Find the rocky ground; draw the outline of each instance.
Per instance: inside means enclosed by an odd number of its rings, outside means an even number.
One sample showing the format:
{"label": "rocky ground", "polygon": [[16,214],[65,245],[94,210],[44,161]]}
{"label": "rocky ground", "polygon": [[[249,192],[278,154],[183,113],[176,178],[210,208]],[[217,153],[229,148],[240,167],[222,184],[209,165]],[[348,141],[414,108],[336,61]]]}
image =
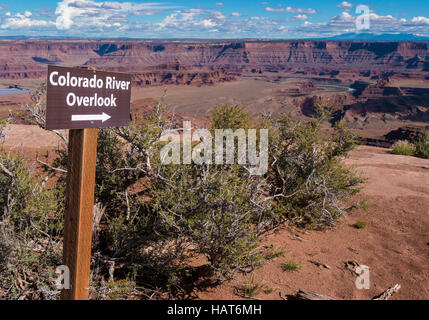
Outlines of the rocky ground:
{"label": "rocky ground", "polygon": [[[317,231],[306,231],[285,227],[263,237],[260,244],[275,252],[284,251],[283,255],[271,261],[247,276],[239,275],[233,280],[220,287],[196,292],[199,299],[237,299],[236,291],[249,281],[273,290],[268,294],[262,290],[255,298],[260,299],[281,299],[280,294],[284,297],[296,294],[299,289],[326,295],[338,299],[370,299],[396,284],[401,284],[401,289],[392,299],[429,299],[429,161],[410,157],[392,155],[385,149],[370,147],[359,147],[346,162],[356,167],[368,180],[360,197],[369,203],[369,208],[344,217],[335,228],[323,232]],[[345,267],[346,262],[353,262],[370,267],[370,290],[357,290],[355,283],[357,276]],[[290,260],[301,263],[301,269],[294,272],[282,272],[281,265]],[[358,221],[365,221],[368,226],[363,229],[356,229],[353,225]],[[317,266],[317,262],[330,267]]]}
{"label": "rocky ground", "polygon": [[[253,298],[260,299],[280,299],[295,294],[301,289],[327,295],[337,299],[370,299],[395,284],[401,284],[401,289],[392,299],[429,299],[429,160],[389,154],[389,149],[360,146],[346,161],[347,165],[354,166],[367,180],[359,199],[365,200],[369,205],[366,211],[362,209],[350,215],[345,216],[336,227],[326,231],[307,231],[286,227],[279,229],[264,236],[260,242],[265,252],[284,252],[278,257],[269,261],[249,275],[237,275],[235,279],[219,287],[194,290],[194,296],[199,299],[240,299],[236,290],[248,281],[262,285],[267,293],[262,290]],[[10,125],[5,145],[9,149],[23,151],[29,156],[36,151],[54,148],[60,141],[54,134],[32,126]],[[355,285],[356,275],[345,267],[347,262],[370,266],[370,290],[358,290]],[[290,260],[301,263],[301,270],[283,272],[281,265]],[[362,229],[356,229],[353,225],[358,221],[364,221],[368,225]]]}

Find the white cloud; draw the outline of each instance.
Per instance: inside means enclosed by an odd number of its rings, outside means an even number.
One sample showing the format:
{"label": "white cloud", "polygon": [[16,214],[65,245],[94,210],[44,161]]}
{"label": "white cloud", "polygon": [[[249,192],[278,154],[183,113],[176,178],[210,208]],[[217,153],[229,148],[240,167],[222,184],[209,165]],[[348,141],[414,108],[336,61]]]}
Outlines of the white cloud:
{"label": "white cloud", "polygon": [[10,13],[6,15],[7,17],[4,22],[0,27],[2,29],[14,29],[45,28],[49,28],[55,26],[55,22],[47,20],[43,20],[31,19],[31,12],[27,11],[24,14],[18,13],[12,16]]}
{"label": "white cloud", "polygon": [[308,20],[309,18],[307,15],[303,14],[300,14],[293,16],[293,19],[296,20]]}
{"label": "white cloud", "polygon": [[34,13],[33,16],[42,17],[54,18],[55,17],[54,12],[55,11],[51,8],[37,8],[39,9],[34,9]]}
{"label": "white cloud", "polygon": [[224,3],[220,2],[219,2],[214,5],[218,6],[224,6]]}
{"label": "white cloud", "polygon": [[337,7],[342,8],[349,8],[349,9],[353,7],[353,4],[350,3],[346,1],[341,2],[338,6],[337,4]]}
{"label": "white cloud", "polygon": [[200,28],[208,29],[216,27],[222,24],[228,18],[222,13],[217,11],[213,12],[208,11],[200,9],[188,9],[177,11],[167,16],[164,20],[160,22],[155,24],[158,31],[164,31],[169,29],[182,30],[197,30]]}
{"label": "white cloud", "polygon": [[412,23],[420,25],[426,25],[424,24],[428,25],[429,23],[429,18],[423,17],[424,16],[420,16],[418,17],[414,17],[411,21]]}
{"label": "white cloud", "polygon": [[268,34],[271,36],[275,35],[280,37],[286,33],[289,27],[283,25],[278,21],[264,17],[258,17],[242,18],[232,15],[228,16],[218,11],[198,9],[188,9],[186,10],[178,10],[169,15],[159,23],[155,23],[153,26],[149,25],[133,26],[143,30],[149,28],[158,36],[191,37],[198,37],[202,38],[207,37],[229,37],[234,38],[253,37],[258,36],[263,37]]}
{"label": "white cloud", "polygon": [[[429,36],[429,18],[421,16],[422,17],[415,17],[409,21],[397,18],[391,15],[379,15],[375,13],[370,13],[369,17],[370,23],[370,29],[364,32],[379,34],[386,33],[406,33],[426,35]],[[304,37],[325,37],[348,33],[358,32],[356,29],[356,16],[351,14],[347,11],[345,11],[340,14],[332,18],[326,22],[307,24],[297,27],[293,31],[298,35]]]}
{"label": "white cloud", "polygon": [[[38,35],[43,35],[42,31],[49,34],[85,36],[128,36],[161,38],[159,37],[237,38],[262,37],[275,38],[326,37],[346,33],[357,32],[355,23],[357,15],[350,10],[350,3],[345,1],[337,6],[343,8],[342,12],[326,21],[309,23],[316,10],[311,8],[298,8],[283,6],[269,7],[266,3],[263,7],[267,13],[288,13],[290,17],[274,17],[270,14],[249,17],[244,12],[223,13],[221,5],[215,9],[192,8],[184,9],[173,7],[160,3],[142,3],[137,0],[114,1],[90,0],[59,0],[55,13],[46,9],[36,9],[15,14],[8,12],[2,14],[3,22],[0,26],[1,30],[14,30],[23,29],[37,32]],[[429,36],[429,18],[422,15],[407,19],[402,19],[389,15],[381,15],[370,12],[370,30],[364,32],[377,33],[409,33]],[[161,12],[167,12],[164,16],[156,21],[149,22],[144,16],[149,16]],[[303,21],[299,26],[291,21]]]}
{"label": "white cloud", "polygon": [[151,3],[115,2],[98,2],[91,0],[63,0],[57,4],[57,8],[55,12],[57,16],[56,25],[59,30],[68,30],[74,27],[80,27],[101,29],[114,27],[121,23],[127,23],[130,16],[145,16],[154,14],[172,8],[172,7],[163,6],[156,3]]}
{"label": "white cloud", "polygon": [[317,11],[311,8],[304,9],[306,8],[295,8],[288,6],[290,7],[283,8],[279,7],[279,8],[266,7],[265,10],[265,11],[269,12],[282,13],[296,13],[311,14],[315,14],[316,12]]}
{"label": "white cloud", "polygon": [[354,23],[356,18],[356,17],[350,14],[349,12],[345,11],[340,14],[341,15],[336,16],[331,19],[331,22],[347,23],[351,22]]}

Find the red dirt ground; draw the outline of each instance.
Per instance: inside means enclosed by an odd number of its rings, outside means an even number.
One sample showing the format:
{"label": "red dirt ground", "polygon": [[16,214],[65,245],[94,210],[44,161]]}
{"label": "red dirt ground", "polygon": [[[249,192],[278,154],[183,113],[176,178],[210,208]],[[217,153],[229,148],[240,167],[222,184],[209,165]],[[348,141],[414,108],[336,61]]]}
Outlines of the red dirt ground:
{"label": "red dirt ground", "polygon": [[[307,231],[284,227],[262,237],[260,246],[271,247],[275,250],[284,250],[284,255],[269,261],[249,275],[238,274],[235,279],[215,288],[194,292],[199,299],[241,299],[234,293],[234,289],[250,279],[273,290],[271,294],[259,293],[255,299],[280,299],[280,293],[283,297],[296,294],[301,289],[327,295],[337,299],[370,299],[397,283],[401,285],[401,290],[392,299],[429,299],[429,160],[389,154],[389,150],[372,147],[358,147],[345,162],[353,166],[368,180],[364,187],[359,199],[365,199],[370,205],[368,210],[360,210],[344,217],[336,227],[326,231]],[[55,147],[59,140],[54,134],[32,126],[11,125],[5,145],[8,148],[33,152],[37,149],[49,149]],[[356,276],[344,267],[345,262],[352,260],[370,267],[370,290],[358,290],[355,285]],[[302,268],[295,272],[282,272],[281,264],[290,260],[302,263]],[[363,229],[357,229],[352,226],[358,221],[365,221],[368,225]],[[314,261],[328,265],[330,270],[315,265],[309,261]],[[296,234],[305,241],[296,240]]]}
{"label": "red dirt ground", "polygon": [[[219,287],[196,293],[199,299],[239,299],[234,293],[234,289],[251,280],[274,290],[269,295],[262,292],[254,297],[258,299],[280,299],[280,292],[283,297],[296,294],[300,289],[330,296],[336,299],[370,299],[397,283],[401,285],[401,290],[391,299],[429,299],[429,160],[392,155],[385,149],[369,147],[359,147],[346,162],[356,167],[368,180],[359,198],[367,200],[371,207],[367,211],[361,210],[344,217],[335,228],[323,232],[317,231],[306,231],[285,227],[261,238],[261,245],[272,246],[276,251],[283,250],[286,254],[267,263],[247,276],[239,275],[233,280]],[[351,260],[370,267],[370,290],[358,290],[355,284],[356,276],[344,267],[344,263]],[[302,268],[295,272],[282,272],[281,264],[290,260],[302,263]],[[352,226],[358,221],[365,221],[368,226],[363,229],[357,229]],[[331,269],[315,266],[310,260],[328,265]],[[292,240],[296,235],[307,241]]]}

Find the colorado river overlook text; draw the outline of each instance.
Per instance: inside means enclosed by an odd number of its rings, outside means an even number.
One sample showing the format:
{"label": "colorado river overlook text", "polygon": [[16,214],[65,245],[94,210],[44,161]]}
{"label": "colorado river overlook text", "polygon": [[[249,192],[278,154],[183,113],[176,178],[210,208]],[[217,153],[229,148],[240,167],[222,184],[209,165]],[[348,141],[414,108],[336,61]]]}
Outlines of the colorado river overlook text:
{"label": "colorado river overlook text", "polygon": [[64,75],[59,75],[59,72],[52,72],[49,77],[49,81],[51,85],[57,87],[57,86],[64,87],[81,88],[102,89],[104,88],[110,90],[129,90],[131,83],[130,81],[118,81],[115,77],[111,77],[107,76],[105,83],[102,78],[97,78],[96,74],[91,78],[70,76],[70,73],[68,72]]}

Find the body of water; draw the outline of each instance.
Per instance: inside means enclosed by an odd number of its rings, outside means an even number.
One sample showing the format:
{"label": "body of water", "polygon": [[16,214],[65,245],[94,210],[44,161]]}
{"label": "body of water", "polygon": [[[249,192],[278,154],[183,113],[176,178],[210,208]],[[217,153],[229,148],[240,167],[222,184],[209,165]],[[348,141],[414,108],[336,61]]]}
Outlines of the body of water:
{"label": "body of water", "polygon": [[0,95],[6,95],[23,94],[31,92],[28,90],[23,90],[12,88],[14,89],[0,89]]}

